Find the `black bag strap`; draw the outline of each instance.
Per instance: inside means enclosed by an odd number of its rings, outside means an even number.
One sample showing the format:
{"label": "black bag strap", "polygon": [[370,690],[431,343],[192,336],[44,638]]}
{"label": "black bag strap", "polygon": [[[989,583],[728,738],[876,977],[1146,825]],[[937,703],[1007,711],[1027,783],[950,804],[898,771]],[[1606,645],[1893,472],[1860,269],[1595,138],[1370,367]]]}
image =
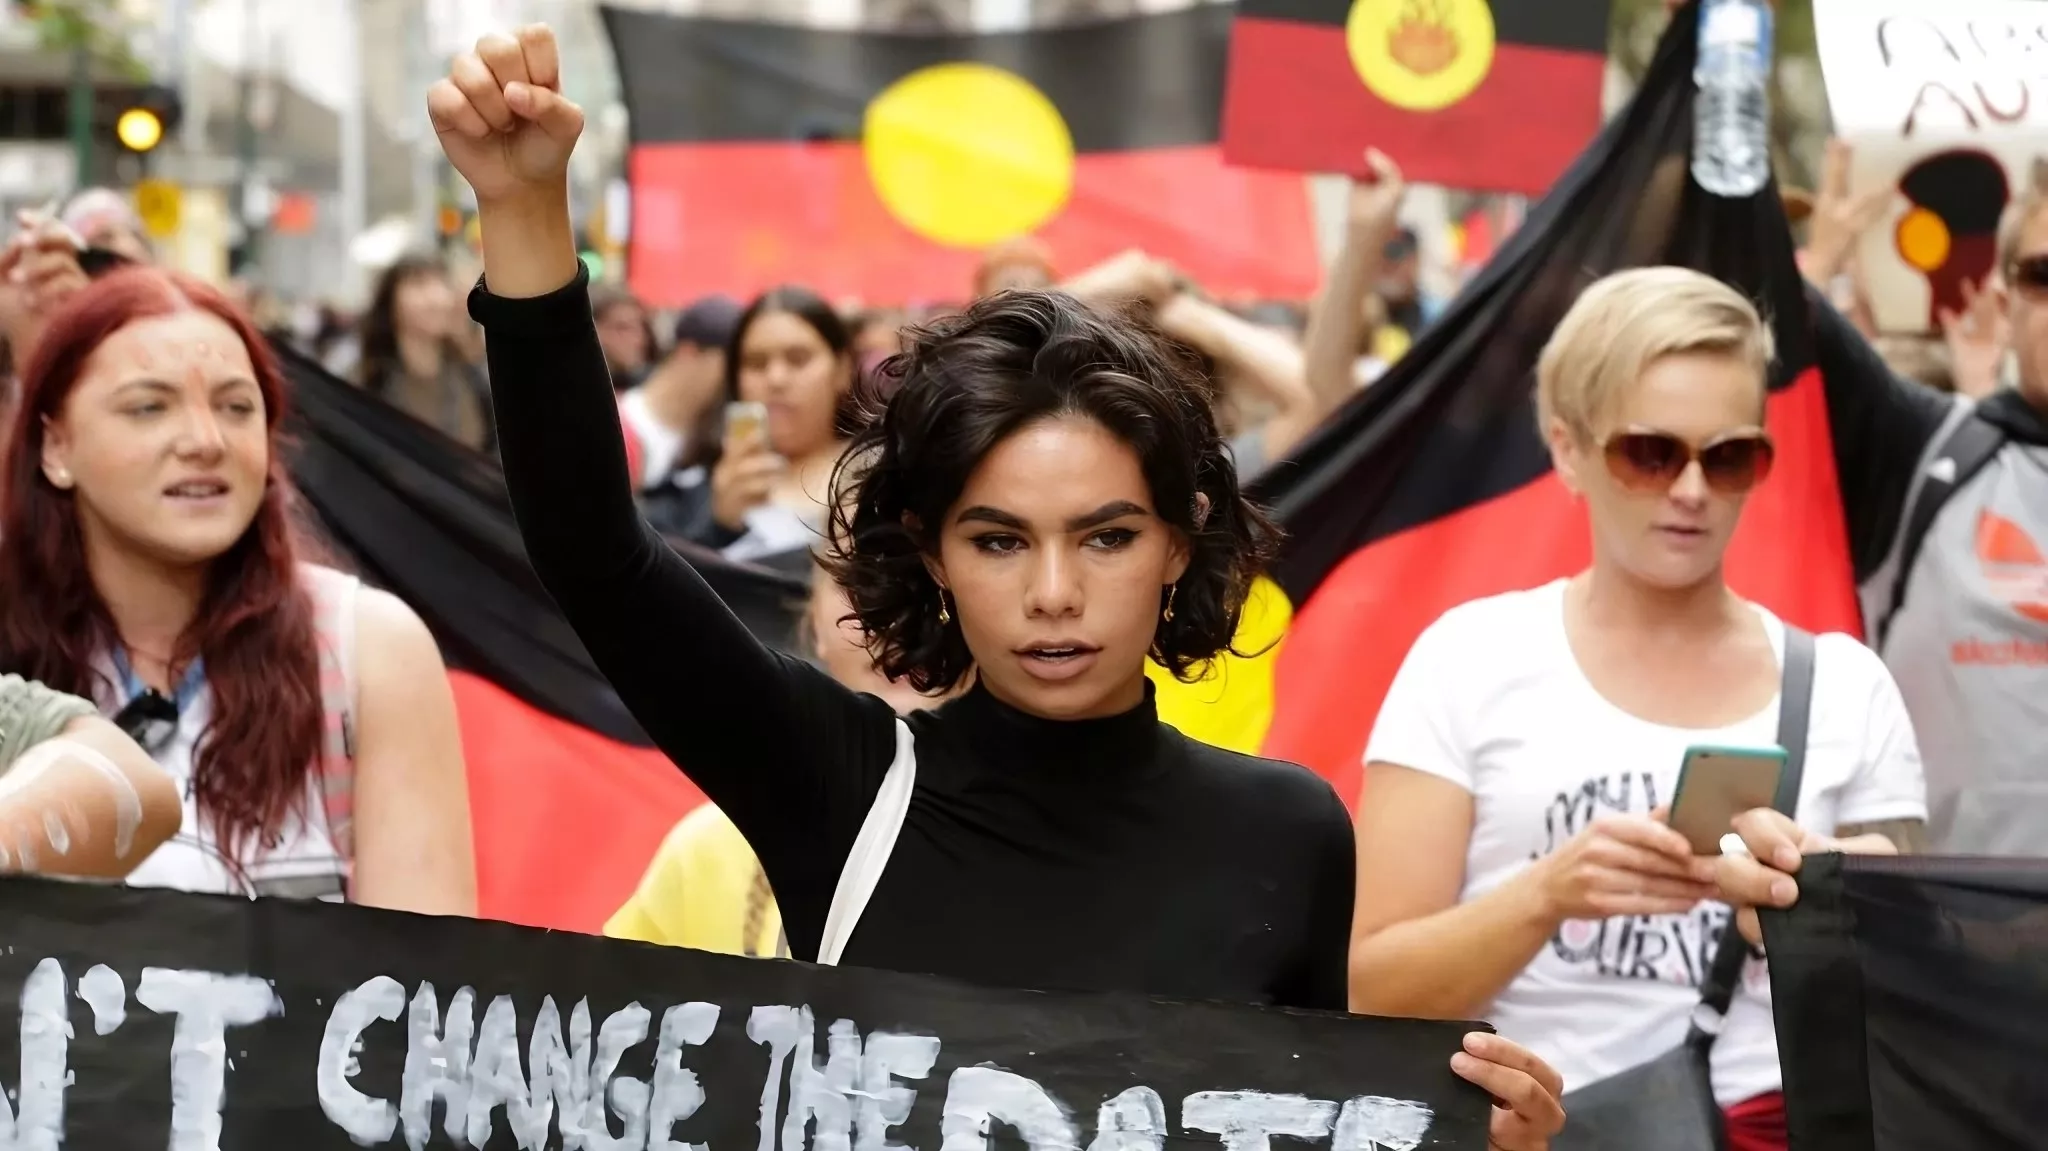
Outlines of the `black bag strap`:
{"label": "black bag strap", "polygon": [[1911,573],[1935,517],[1956,492],[1995,458],[2008,440],[2005,431],[1973,412],[1964,416],[1939,444],[1928,467],[1922,473],[1920,485],[1901,520],[1899,562],[1893,579],[1888,603],[1875,628],[1877,647],[1881,650],[1893,622],[1906,597]]}
{"label": "black bag strap", "polygon": [[[1781,676],[1780,711],[1777,742],[1787,753],[1773,807],[1791,818],[1796,812],[1807,749],[1815,659],[1814,636],[1787,623]],[[1701,995],[1701,1007],[1716,1021],[1726,1014],[1751,949],[1731,920],[1720,940]],[[1718,1025],[1704,1028],[1697,1012],[1694,1031],[1710,1038],[1718,1032]]]}

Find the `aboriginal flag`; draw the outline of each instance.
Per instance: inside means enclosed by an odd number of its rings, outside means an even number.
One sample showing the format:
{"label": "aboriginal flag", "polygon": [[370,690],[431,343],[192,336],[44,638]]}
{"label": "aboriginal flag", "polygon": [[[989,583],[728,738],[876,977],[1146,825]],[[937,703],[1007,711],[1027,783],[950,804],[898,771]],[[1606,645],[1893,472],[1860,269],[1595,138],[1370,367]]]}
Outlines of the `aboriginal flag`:
{"label": "aboriginal flag", "polygon": [[[352,570],[413,606],[433,631],[451,671],[469,780],[480,915],[525,924],[595,933],[631,892],[663,836],[703,797],[644,737],[528,567],[497,464],[327,373],[311,360],[279,348],[293,391],[295,451],[291,470],[325,537]],[[677,545],[759,638],[787,646],[805,590],[800,582]]]}
{"label": "aboriginal flag", "polygon": [[678,305],[708,292],[751,293],[785,281],[874,302],[945,301],[967,297],[983,251],[1001,241],[1034,234],[1045,243],[1062,275],[1135,247],[1170,261],[1209,290],[1222,295],[1297,298],[1313,294],[1319,274],[1306,184],[1297,176],[1225,167],[1218,140],[1231,9],[1205,3],[1185,10],[1067,27],[987,34],[848,31],[672,15],[624,8],[604,9],[630,115],[631,286],[652,304]]}
{"label": "aboriginal flag", "polygon": [[1232,43],[1224,133],[1225,156],[1233,163],[1314,171],[1353,171],[1367,146],[1377,146],[1401,163],[1409,179],[1467,189],[1544,194],[1599,129],[1610,12],[1610,0],[1240,0]]}
{"label": "aboriginal flag", "polygon": [[1586,285],[1602,274],[1633,266],[1673,264],[1704,270],[1746,291],[1774,322],[1780,355],[1767,414],[1779,465],[1751,500],[1727,557],[1735,589],[1807,629],[1858,631],[1859,619],[1825,402],[1789,228],[1775,187],[1747,200],[1714,198],[1689,179],[1696,3],[1680,11],[1633,103],[1613,121],[1439,321],[1387,375],[1355,398],[1254,492],[1272,504],[1287,532],[1286,548],[1262,594],[1274,601],[1267,619],[1293,612],[1284,637],[1267,667],[1225,668],[1246,691],[1271,691],[1270,703],[1240,702],[1236,714],[1272,717],[1260,743],[1266,754],[1312,766],[1355,801],[1363,749],[1385,690],[1415,638],[1443,612],[1463,602],[1572,575],[1591,560],[1584,515],[1554,475],[1534,415],[1534,364],[1557,322]]}

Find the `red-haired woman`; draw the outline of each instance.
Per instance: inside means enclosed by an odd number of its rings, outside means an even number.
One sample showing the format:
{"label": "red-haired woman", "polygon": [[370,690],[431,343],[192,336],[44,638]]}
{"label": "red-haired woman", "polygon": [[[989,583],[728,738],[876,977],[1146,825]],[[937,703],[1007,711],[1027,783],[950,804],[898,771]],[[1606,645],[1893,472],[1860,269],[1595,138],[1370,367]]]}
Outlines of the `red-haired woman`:
{"label": "red-haired woman", "polygon": [[475,899],[465,778],[452,698],[435,642],[409,607],[334,570],[309,563],[292,518],[297,499],[278,454],[284,383],[260,336],[216,290],[178,274],[136,267],[111,274],[78,291],[50,319],[25,366],[0,497],[0,651],[9,670],[95,701],[170,771],[185,793],[184,831],[130,874],[130,883],[204,891],[338,899],[434,913],[473,914]]}

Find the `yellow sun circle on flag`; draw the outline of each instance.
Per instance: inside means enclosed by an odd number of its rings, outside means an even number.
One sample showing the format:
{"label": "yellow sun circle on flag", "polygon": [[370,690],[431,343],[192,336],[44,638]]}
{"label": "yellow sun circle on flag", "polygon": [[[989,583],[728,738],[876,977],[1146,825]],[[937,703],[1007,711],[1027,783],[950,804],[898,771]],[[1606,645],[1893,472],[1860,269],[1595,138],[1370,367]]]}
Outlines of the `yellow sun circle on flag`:
{"label": "yellow sun circle on flag", "polygon": [[921,69],[891,84],[868,106],[862,130],[867,170],[880,200],[902,223],[921,236],[949,247],[978,248],[1030,232],[1057,213],[1067,202],[1073,183],[1074,148],[1070,132],[1053,101],[1023,78],[993,66],[955,61]]}
{"label": "yellow sun circle on flag", "polygon": [[1924,208],[1915,207],[1904,216],[1897,227],[1896,238],[1898,251],[1907,264],[1922,272],[1933,272],[1946,264],[1953,243],[1948,226],[1938,215]]}
{"label": "yellow sun circle on flag", "polygon": [[1472,94],[1491,70],[1495,49],[1495,24],[1487,0],[1354,0],[1346,24],[1346,41],[1352,63],[1368,89],[1391,105],[1412,111],[1434,112],[1455,104]]}

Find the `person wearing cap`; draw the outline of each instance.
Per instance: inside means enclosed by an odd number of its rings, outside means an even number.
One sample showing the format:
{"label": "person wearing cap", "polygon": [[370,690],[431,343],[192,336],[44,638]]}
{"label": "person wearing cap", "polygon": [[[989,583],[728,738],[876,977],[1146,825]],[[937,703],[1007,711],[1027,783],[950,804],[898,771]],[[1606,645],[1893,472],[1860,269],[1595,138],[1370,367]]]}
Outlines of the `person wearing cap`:
{"label": "person wearing cap", "polygon": [[663,359],[649,370],[641,384],[622,393],[620,405],[629,459],[637,486],[644,489],[660,482],[679,459],[693,434],[717,405],[723,386],[725,348],[738,322],[742,306],[730,296],[716,295],[697,300],[680,314],[675,323],[672,348]]}

